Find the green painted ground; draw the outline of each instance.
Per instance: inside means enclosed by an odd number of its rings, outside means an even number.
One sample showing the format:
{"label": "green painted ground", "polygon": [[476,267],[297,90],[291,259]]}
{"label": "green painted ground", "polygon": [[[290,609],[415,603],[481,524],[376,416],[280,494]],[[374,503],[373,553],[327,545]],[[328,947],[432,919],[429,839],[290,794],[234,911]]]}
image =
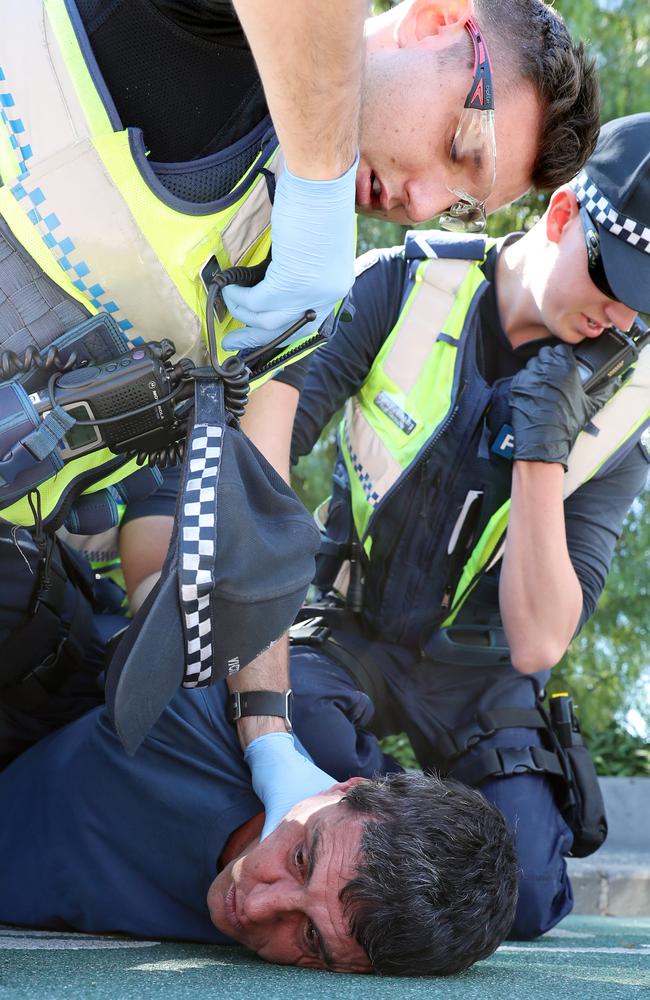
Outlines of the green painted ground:
{"label": "green painted ground", "polygon": [[506,944],[490,959],[461,976],[443,980],[386,979],[316,972],[268,965],[238,949],[170,944],[115,938],[29,932],[0,927],[0,999],[7,1000],[58,1000],[65,997],[80,1000],[170,1000],[225,998],[235,1000],[283,1000],[292,995],[305,1000],[420,1000],[548,1000],[627,1000],[650,997],[650,918],[638,919],[575,917],[533,944]]}

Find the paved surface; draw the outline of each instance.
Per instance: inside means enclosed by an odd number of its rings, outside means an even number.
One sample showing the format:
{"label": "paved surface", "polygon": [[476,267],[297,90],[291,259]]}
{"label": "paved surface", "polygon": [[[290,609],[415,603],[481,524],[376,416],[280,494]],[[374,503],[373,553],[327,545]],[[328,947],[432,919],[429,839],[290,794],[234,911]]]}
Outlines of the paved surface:
{"label": "paved surface", "polygon": [[188,1000],[222,998],[229,1000],[284,1000],[293,995],[303,1000],[463,1000],[626,1000],[650,998],[650,919],[610,919],[599,917],[571,917],[543,938],[533,943],[506,943],[492,958],[460,976],[442,980],[386,979],[308,971],[267,965],[241,949],[150,942],[118,938],[40,933],[0,927],[0,1000]]}
{"label": "paved surface", "polygon": [[586,859],[569,859],[569,868],[575,896],[574,913],[627,917],[650,916],[650,778],[600,778],[609,822],[609,834],[604,846],[600,851]]}

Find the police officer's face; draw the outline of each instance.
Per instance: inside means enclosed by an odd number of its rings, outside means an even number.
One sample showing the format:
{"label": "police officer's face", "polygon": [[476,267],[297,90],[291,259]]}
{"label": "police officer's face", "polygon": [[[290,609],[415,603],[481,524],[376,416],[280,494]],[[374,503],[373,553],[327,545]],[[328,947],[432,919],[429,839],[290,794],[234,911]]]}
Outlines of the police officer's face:
{"label": "police officer's face", "polygon": [[358,856],[362,832],[362,820],[341,803],[341,785],[332,790],[305,800],[294,807],[273,833],[260,843],[256,841],[218,875],[208,892],[208,905],[212,921],[219,930],[269,961],[306,967],[361,972],[370,970],[367,957],[351,934],[339,893],[355,874],[355,861]]}
{"label": "police officer's face", "polygon": [[[362,108],[360,142],[360,164],[357,176],[357,204],[360,211],[403,224],[412,224],[427,221],[449,208],[456,199],[447,186],[460,187],[472,191],[472,164],[466,165],[466,185],[456,170],[452,173],[449,157],[453,139],[472,77],[471,44],[467,36],[452,49],[442,50],[387,48],[368,54]],[[533,89],[525,83],[507,93],[500,93],[498,70],[495,66],[495,112],[497,163],[496,186],[487,203],[490,212],[518,198],[529,188],[541,121],[540,109]]]}
{"label": "police officer's face", "polygon": [[599,336],[607,326],[615,325],[624,330],[629,329],[637,314],[634,310],[606,296],[590,279],[587,264],[587,253],[582,226],[573,194],[563,189],[553,197],[547,220],[547,229],[551,238],[550,256],[553,261],[545,275],[540,267],[541,294],[538,296],[542,321],[553,335],[571,344]]}

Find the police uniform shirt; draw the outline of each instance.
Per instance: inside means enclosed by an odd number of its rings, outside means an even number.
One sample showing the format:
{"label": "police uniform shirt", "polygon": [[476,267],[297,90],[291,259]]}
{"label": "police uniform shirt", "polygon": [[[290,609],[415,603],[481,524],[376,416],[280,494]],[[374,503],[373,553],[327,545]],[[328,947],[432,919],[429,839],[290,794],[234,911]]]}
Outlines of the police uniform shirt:
{"label": "police uniform shirt", "polygon": [[91,932],[122,932],[155,938],[171,938],[213,943],[233,943],[212,925],[205,900],[228,836],[263,808],[254,793],[234,728],[225,719],[225,686],[219,684],[204,691],[179,691],[134,758],[125,754],[103,710],[98,708],[39,742],[0,774],[0,922],[52,929],[72,929]]}

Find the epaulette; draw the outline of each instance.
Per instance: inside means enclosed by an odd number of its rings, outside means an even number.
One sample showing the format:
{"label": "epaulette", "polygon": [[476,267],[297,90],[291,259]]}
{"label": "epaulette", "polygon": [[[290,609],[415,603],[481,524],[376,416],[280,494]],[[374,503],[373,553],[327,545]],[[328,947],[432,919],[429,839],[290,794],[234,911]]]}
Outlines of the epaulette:
{"label": "epaulette", "polygon": [[437,259],[483,260],[486,253],[486,245],[488,238],[485,234],[475,234],[455,233],[438,230],[409,230],[405,238],[405,259]]}

